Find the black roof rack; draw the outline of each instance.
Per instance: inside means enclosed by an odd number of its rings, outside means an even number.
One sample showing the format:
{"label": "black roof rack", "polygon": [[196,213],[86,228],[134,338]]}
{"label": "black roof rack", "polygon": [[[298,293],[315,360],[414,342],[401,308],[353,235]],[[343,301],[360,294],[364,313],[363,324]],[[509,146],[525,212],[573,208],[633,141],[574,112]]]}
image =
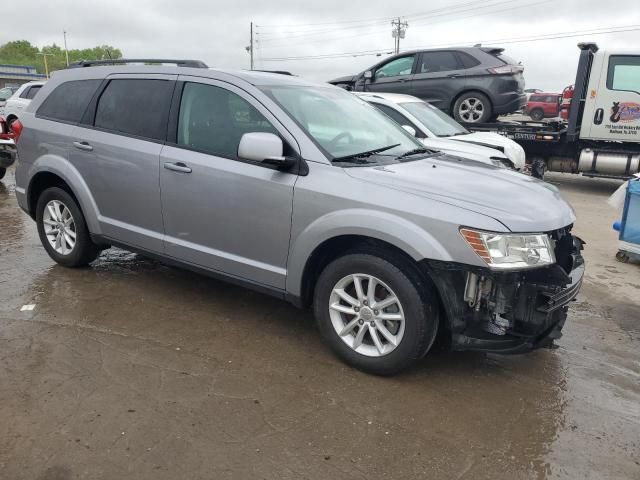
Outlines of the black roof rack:
{"label": "black roof rack", "polygon": [[276,70],[263,70],[262,70],[255,69],[250,71],[253,71],[265,73],[271,73],[278,74],[282,75],[295,76],[294,74],[288,71]]}
{"label": "black roof rack", "polygon": [[68,68],[76,68],[97,66],[106,65],[119,65],[133,63],[158,64],[174,64],[180,67],[203,68],[209,68],[203,61],[197,60],[171,59],[106,59],[104,60],[84,60],[76,62],[70,64]]}

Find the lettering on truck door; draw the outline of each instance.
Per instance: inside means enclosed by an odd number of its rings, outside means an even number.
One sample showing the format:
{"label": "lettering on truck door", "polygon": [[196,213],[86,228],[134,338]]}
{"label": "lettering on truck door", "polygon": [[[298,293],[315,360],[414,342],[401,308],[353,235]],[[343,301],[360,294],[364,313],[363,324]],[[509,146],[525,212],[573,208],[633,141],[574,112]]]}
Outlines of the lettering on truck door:
{"label": "lettering on truck door", "polygon": [[585,138],[631,142],[640,142],[640,55],[614,54],[606,54],[598,89],[594,90],[590,87],[587,93],[587,99],[594,102],[594,109],[585,110],[583,125],[590,124],[588,136],[580,135]]}

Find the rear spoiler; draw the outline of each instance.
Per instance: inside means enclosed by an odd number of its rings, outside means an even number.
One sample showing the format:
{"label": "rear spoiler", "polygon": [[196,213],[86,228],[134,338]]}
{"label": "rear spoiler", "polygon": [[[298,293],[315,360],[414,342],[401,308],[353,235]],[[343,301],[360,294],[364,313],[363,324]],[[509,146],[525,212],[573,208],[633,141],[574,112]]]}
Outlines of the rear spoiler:
{"label": "rear spoiler", "polygon": [[505,49],[504,48],[496,47],[481,47],[481,50],[489,54],[493,55],[497,55],[501,54]]}

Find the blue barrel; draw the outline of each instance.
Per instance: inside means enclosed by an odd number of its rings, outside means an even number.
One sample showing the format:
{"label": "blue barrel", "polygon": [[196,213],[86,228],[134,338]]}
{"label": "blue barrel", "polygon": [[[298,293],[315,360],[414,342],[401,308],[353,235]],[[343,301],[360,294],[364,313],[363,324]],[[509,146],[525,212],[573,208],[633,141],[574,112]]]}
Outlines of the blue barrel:
{"label": "blue barrel", "polygon": [[620,240],[633,244],[640,245],[640,180],[631,180],[628,185],[627,192],[620,229]]}

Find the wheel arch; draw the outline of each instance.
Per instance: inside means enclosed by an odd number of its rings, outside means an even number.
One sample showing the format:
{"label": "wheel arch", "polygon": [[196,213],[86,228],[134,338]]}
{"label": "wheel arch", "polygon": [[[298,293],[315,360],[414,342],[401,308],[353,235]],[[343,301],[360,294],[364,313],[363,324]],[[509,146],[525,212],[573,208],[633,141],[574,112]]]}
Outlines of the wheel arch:
{"label": "wheel arch", "polygon": [[286,288],[288,295],[303,304],[309,300],[309,293],[313,291],[318,274],[330,261],[348,252],[360,248],[377,248],[384,252],[389,252],[417,266],[419,261],[426,258],[444,261],[453,261],[450,252],[425,230],[407,220],[390,213],[360,209],[354,209],[341,212],[334,212],[320,217],[295,237],[288,260]]}
{"label": "wheel arch", "polygon": [[[96,234],[100,234],[96,204],[86,184],[77,170],[65,161],[56,157],[51,158],[41,157],[31,170],[29,183],[26,191],[28,214],[35,219],[37,201],[42,192],[48,188],[56,186],[65,190],[75,199],[84,217],[89,231]],[[60,165],[60,161],[65,163]]]}

